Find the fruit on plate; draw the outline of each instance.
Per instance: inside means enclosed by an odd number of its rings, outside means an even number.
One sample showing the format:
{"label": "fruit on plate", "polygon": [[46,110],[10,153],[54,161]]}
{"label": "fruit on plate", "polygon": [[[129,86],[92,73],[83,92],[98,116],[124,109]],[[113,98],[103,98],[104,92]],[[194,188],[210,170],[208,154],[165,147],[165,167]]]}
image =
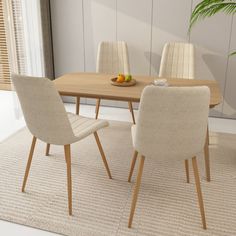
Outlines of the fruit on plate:
{"label": "fruit on plate", "polygon": [[119,74],[117,78],[116,82],[121,83],[123,83],[125,80],[125,76],[123,74]]}
{"label": "fruit on plate", "polygon": [[130,75],[126,75],[125,78],[125,82],[130,82],[132,80],[132,76],[129,74]]}

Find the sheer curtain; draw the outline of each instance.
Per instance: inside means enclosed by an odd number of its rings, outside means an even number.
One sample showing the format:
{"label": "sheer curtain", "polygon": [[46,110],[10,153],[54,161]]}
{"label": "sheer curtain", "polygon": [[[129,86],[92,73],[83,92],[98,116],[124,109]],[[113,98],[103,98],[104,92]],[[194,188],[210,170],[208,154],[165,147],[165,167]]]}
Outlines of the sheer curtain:
{"label": "sheer curtain", "polygon": [[52,52],[51,35],[50,12],[50,5],[49,0],[21,0],[22,6],[22,15],[23,21],[24,37],[26,52],[26,60],[27,58],[26,67],[26,74],[29,75],[43,77],[48,77],[53,79],[54,75],[53,71]]}
{"label": "sheer curtain", "polygon": [[[50,12],[50,0],[4,0],[5,12],[7,24],[8,40],[8,48],[10,61],[11,73],[23,74],[31,76],[42,77],[47,77],[54,80],[53,56],[52,49],[51,29]],[[17,118],[20,118],[22,114],[20,108],[19,103],[15,95],[14,96],[15,113]]]}

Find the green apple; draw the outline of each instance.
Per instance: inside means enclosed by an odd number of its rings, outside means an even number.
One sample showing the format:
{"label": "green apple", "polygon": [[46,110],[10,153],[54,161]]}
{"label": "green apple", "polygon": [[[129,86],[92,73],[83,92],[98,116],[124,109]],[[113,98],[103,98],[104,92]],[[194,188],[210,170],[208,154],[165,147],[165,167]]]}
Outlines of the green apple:
{"label": "green apple", "polygon": [[130,75],[126,75],[125,78],[125,82],[130,82],[132,80],[132,76]]}

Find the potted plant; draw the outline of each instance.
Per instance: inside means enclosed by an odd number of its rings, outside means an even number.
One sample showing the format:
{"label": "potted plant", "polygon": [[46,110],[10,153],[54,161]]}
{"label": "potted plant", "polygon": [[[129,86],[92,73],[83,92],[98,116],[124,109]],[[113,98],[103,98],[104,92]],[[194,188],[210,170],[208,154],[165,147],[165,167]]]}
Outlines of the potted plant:
{"label": "potted plant", "polygon": [[[193,25],[199,20],[204,19],[208,17],[210,17],[220,12],[224,12],[224,13],[232,15],[235,13],[236,13],[236,0],[204,0],[197,4],[193,11],[191,15],[189,31],[190,31]],[[236,50],[234,53],[233,51],[230,55],[236,54]]]}

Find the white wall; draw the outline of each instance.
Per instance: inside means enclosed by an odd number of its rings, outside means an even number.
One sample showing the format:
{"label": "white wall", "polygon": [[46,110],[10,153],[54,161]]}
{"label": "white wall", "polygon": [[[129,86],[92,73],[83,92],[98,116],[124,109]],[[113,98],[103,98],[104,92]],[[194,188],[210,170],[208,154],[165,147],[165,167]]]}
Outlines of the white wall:
{"label": "white wall", "polygon": [[[149,75],[157,75],[159,71],[159,67],[162,49],[165,42],[178,41],[192,42],[196,45],[197,53],[196,74],[199,79],[213,79],[218,81],[225,98],[223,103],[212,111],[213,116],[236,118],[236,95],[235,91],[236,87],[236,57],[228,57],[230,50],[236,49],[236,30],[232,26],[236,26],[236,20],[234,23],[232,17],[221,14],[205,20],[195,25],[190,36],[188,33],[189,17],[193,8],[201,0],[176,0],[172,1],[158,0],[51,0],[54,51],[56,76],[75,71],[82,71],[95,72],[96,58],[98,43],[103,40],[125,40],[128,44],[131,68],[132,74]],[[85,100],[85,102],[91,103],[91,99]],[[121,105],[124,103],[115,103]]]}

